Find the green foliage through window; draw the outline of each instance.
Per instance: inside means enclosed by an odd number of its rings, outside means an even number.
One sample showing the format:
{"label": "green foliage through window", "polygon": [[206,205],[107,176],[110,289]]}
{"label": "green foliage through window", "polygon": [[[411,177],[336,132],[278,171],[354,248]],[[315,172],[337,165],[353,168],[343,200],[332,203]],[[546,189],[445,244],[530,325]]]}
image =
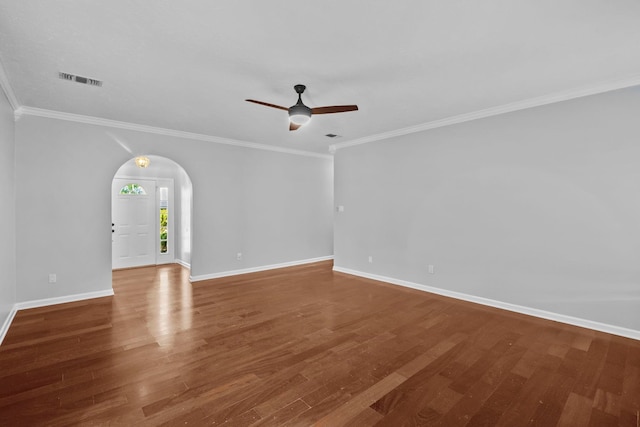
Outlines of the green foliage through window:
{"label": "green foliage through window", "polygon": [[168,234],[167,230],[168,224],[168,210],[165,206],[160,209],[160,253],[167,253],[168,249],[167,238]]}
{"label": "green foliage through window", "polygon": [[146,191],[143,187],[138,184],[132,183],[131,183],[124,186],[120,189],[119,194],[124,195],[147,195]]}

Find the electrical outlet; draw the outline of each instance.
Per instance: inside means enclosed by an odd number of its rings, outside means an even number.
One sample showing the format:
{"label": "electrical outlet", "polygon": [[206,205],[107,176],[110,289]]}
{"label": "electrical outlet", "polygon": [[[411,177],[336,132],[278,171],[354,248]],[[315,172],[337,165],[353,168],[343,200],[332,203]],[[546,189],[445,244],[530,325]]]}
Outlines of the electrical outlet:
{"label": "electrical outlet", "polygon": [[48,276],[48,282],[51,283],[56,283],[57,279],[57,275],[54,273],[50,273]]}
{"label": "electrical outlet", "polygon": [[238,252],[236,258],[238,261],[242,260],[242,253],[240,252]]}
{"label": "electrical outlet", "polygon": [[373,263],[373,257],[371,256],[368,257],[368,262],[371,263]]}
{"label": "electrical outlet", "polygon": [[434,265],[428,265],[428,273],[430,274],[434,274]]}

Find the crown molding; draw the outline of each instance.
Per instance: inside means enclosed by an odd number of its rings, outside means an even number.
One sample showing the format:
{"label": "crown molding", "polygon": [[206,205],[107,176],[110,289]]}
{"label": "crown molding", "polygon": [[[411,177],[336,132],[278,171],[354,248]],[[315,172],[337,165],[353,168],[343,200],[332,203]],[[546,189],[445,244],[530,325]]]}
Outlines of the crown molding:
{"label": "crown molding", "polygon": [[485,109],[432,121],[417,125],[343,142],[329,146],[329,152],[333,154],[340,149],[392,138],[456,124],[517,111],[561,102],[577,98],[589,96],[640,85],[640,76],[636,75],[628,78],[606,82],[599,84],[565,91],[515,102]]}
{"label": "crown molding", "polygon": [[14,111],[18,110],[20,108],[20,104],[17,99],[10,84],[6,73],[0,58],[0,86],[5,94],[11,106]]}
{"label": "crown molding", "polygon": [[332,155],[292,149],[219,137],[176,130],[113,120],[90,116],[81,115],[31,107],[21,106],[16,111],[16,117],[19,118],[25,115],[43,117],[80,123],[135,131],[193,140],[202,141],[248,148],[271,151],[302,156],[332,159]]}
{"label": "crown molding", "polygon": [[91,116],[81,115],[31,107],[21,106],[11,88],[1,63],[0,64],[0,84],[15,112],[15,121],[19,120],[24,115],[28,115],[129,130],[221,144],[243,147],[303,156],[331,159],[337,150],[350,147],[415,133],[517,111],[561,102],[574,99],[640,85],[640,75],[627,78],[528,99],[472,112],[449,117],[391,131],[372,135],[332,145],[328,148],[329,154],[324,154],[232,139],[213,136],[112,120]]}

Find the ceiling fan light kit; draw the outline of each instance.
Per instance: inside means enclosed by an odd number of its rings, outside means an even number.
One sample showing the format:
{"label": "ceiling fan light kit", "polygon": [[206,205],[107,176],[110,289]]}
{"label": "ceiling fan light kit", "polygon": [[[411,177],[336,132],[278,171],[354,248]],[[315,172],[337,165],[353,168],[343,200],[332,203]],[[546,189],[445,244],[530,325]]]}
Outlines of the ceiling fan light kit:
{"label": "ceiling fan light kit", "polygon": [[303,105],[299,105],[297,104],[289,108],[289,120],[293,123],[297,125],[301,126],[309,122],[311,118],[311,109]]}
{"label": "ceiling fan light kit", "polygon": [[311,108],[307,106],[302,102],[301,96],[307,86],[300,84],[294,86],[294,89],[298,95],[298,100],[296,104],[288,108],[277,105],[251,99],[246,99],[246,101],[274,108],[288,111],[290,124],[289,129],[291,131],[296,130],[310,121],[313,114],[326,114],[353,111],[357,111],[358,109],[357,105],[352,105],[332,106]]}

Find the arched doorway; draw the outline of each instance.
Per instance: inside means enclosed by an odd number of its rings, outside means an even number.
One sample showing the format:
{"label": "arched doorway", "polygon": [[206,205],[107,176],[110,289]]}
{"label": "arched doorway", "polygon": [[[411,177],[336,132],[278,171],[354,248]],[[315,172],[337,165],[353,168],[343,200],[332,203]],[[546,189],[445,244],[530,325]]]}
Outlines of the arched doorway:
{"label": "arched doorway", "polygon": [[171,263],[179,263],[189,268],[191,260],[192,185],[189,176],[181,166],[172,160],[160,156],[148,155],[149,163],[145,168],[137,166],[134,158],[123,164],[114,175],[111,192],[112,228],[112,268],[117,269]]}

